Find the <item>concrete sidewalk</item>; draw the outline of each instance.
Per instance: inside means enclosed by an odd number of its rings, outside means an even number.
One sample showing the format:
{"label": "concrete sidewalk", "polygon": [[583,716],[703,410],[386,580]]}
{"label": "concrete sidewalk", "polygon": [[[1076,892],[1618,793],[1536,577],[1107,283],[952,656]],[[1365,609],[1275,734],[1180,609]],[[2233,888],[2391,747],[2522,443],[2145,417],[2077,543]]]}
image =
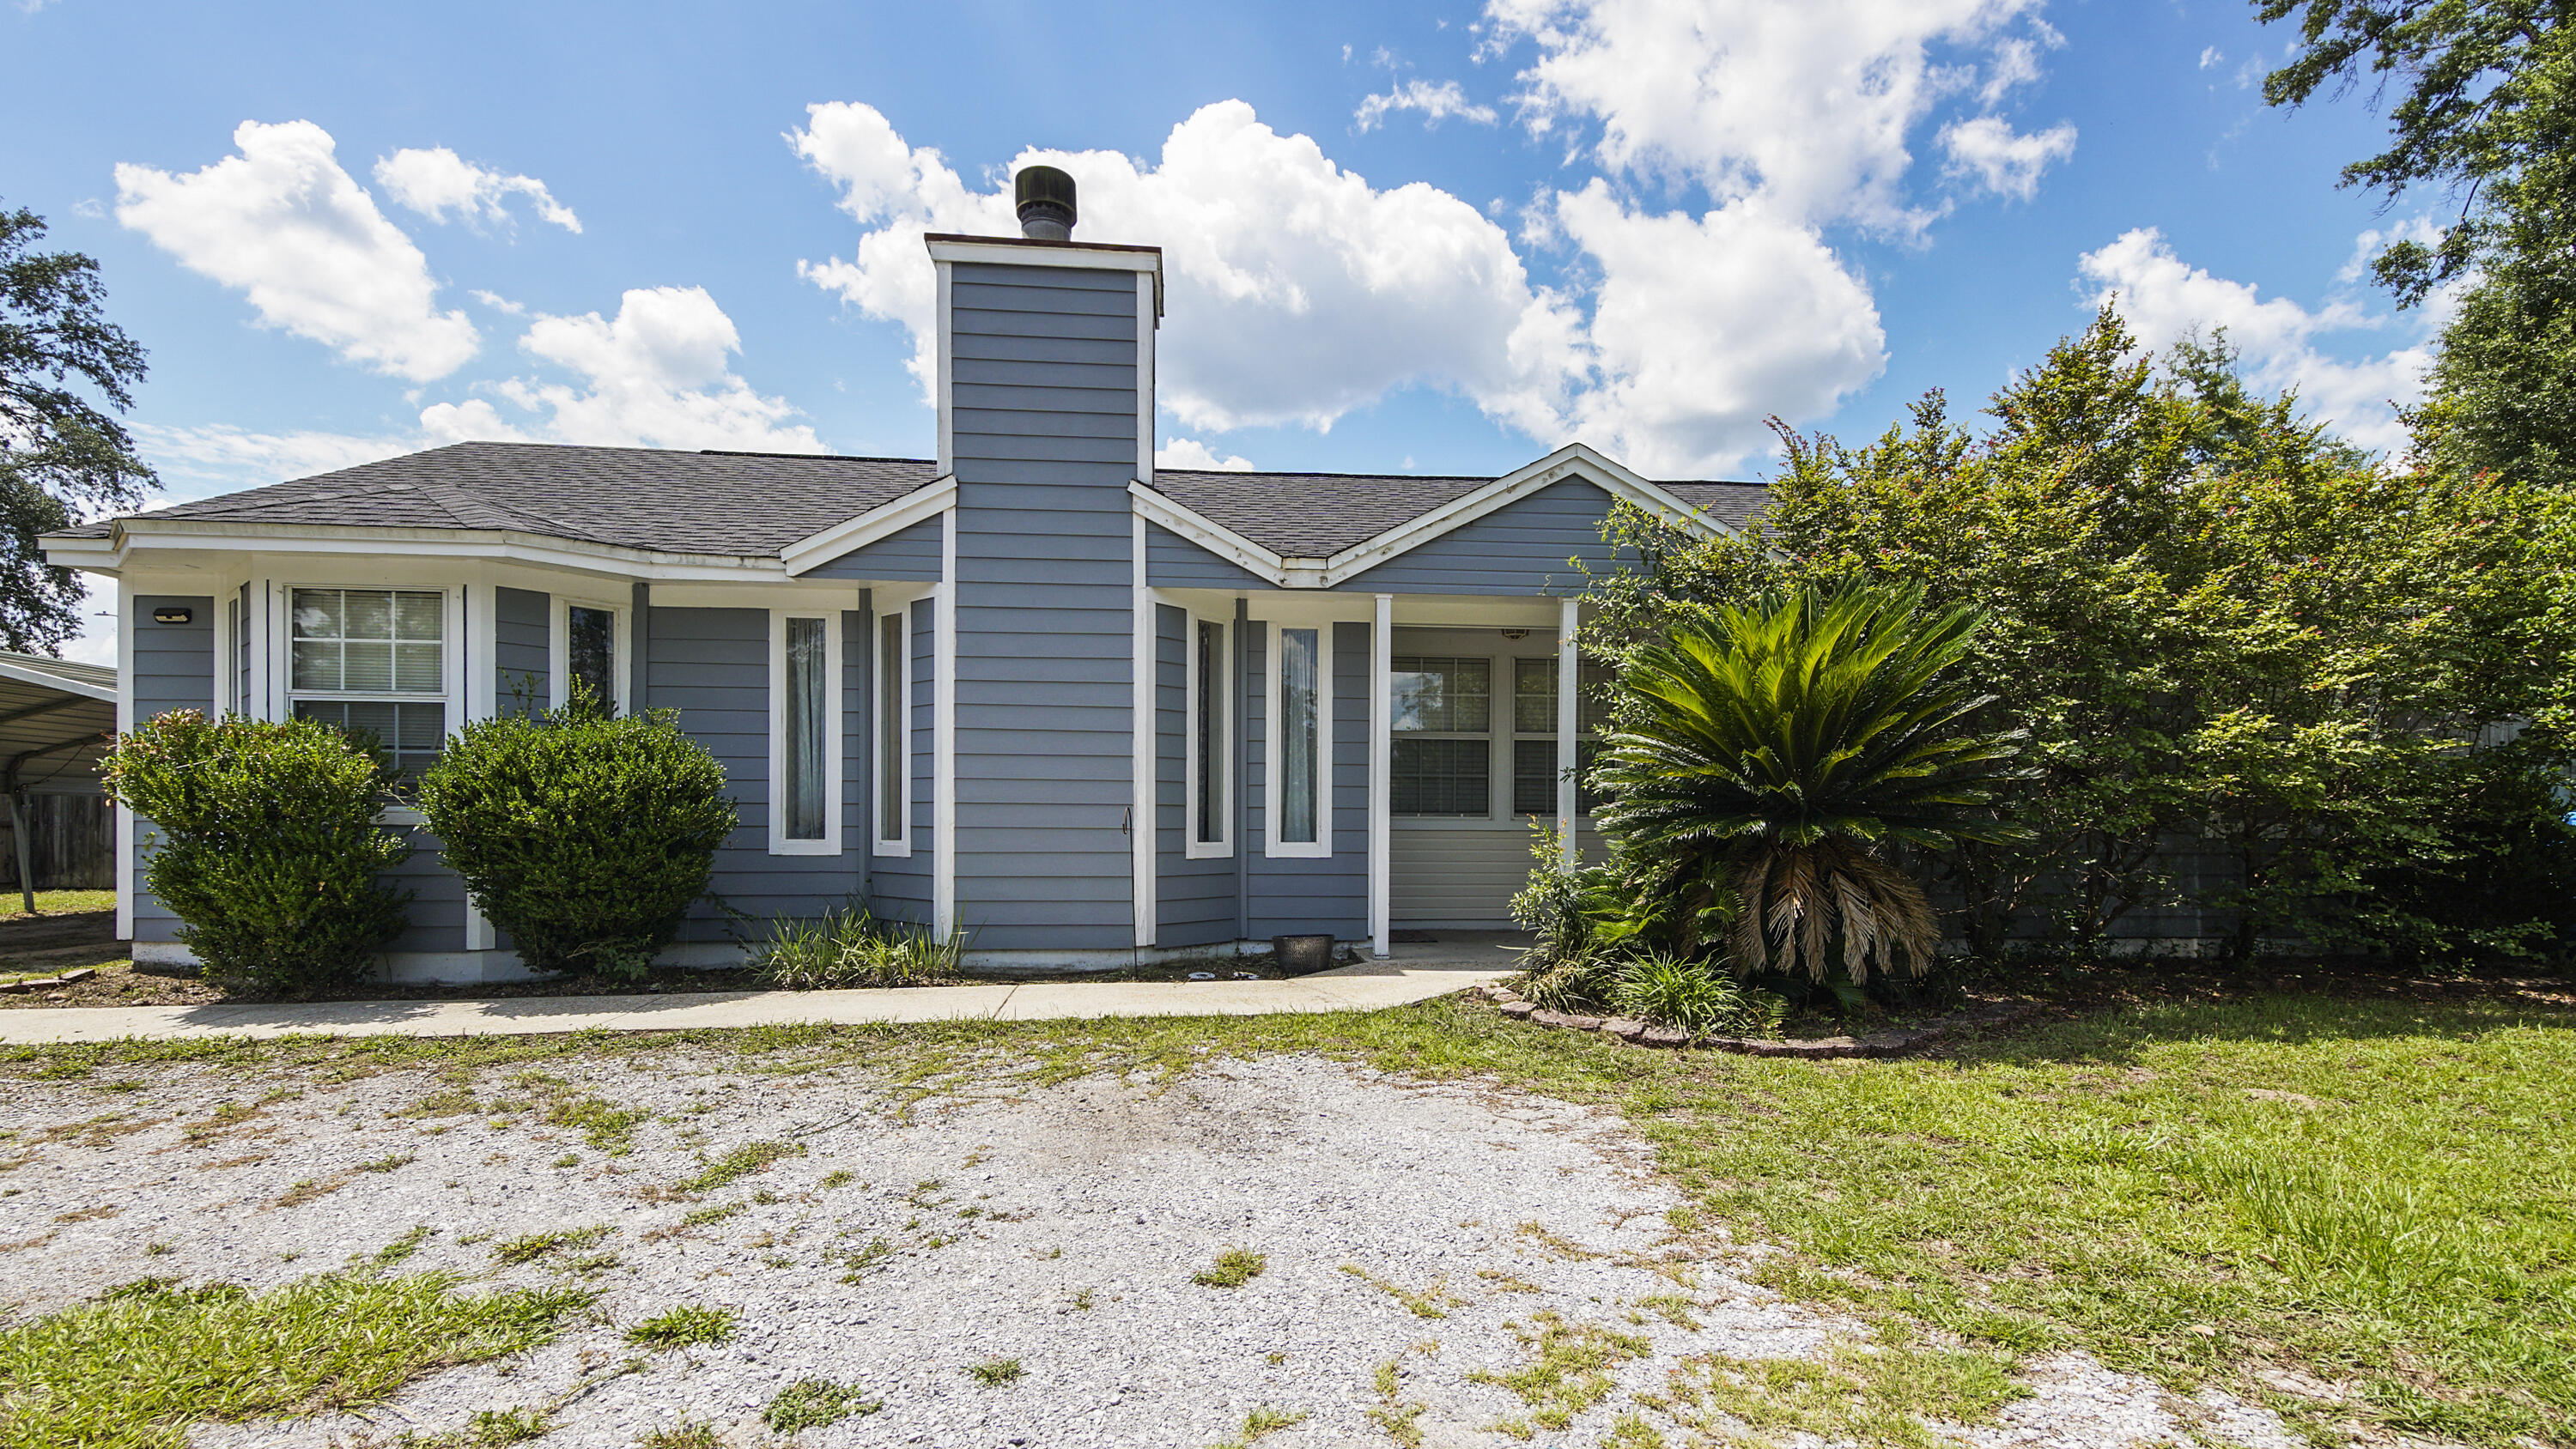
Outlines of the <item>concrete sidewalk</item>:
{"label": "concrete sidewalk", "polygon": [[845,1024],[1166,1016],[1232,1016],[1295,1012],[1368,1011],[1409,1004],[1503,977],[1518,968],[1504,936],[1478,932],[1479,939],[1395,947],[1393,957],[1286,980],[1179,982],[1040,982],[836,991],[719,993],[14,1010],[0,1013],[0,1045],[307,1035],[428,1037],[729,1028],[808,1023]]}

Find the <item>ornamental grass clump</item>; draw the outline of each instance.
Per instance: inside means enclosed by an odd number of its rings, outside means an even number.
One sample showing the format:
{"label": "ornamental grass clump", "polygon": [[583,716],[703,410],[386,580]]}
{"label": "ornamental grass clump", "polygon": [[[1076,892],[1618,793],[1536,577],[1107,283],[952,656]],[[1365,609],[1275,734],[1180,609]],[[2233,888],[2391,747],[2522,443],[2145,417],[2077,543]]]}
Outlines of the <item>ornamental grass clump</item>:
{"label": "ornamental grass clump", "polygon": [[753,966],[766,985],[782,991],[888,987],[935,984],[959,977],[965,937],[956,934],[941,942],[925,927],[875,918],[865,907],[855,905],[829,910],[815,919],[783,919],[773,924],[770,938],[760,949]]}
{"label": "ornamental grass clump", "polygon": [[583,690],[565,707],[532,716],[506,716],[467,724],[422,776],[419,807],[478,909],[511,939],[527,965],[542,971],[590,971],[614,977],[640,978],[693,903],[707,894],[714,853],[739,823],[720,763],[679,729],[675,710],[614,716]]}
{"label": "ornamental grass clump", "polygon": [[337,729],[309,718],[266,721],[183,710],[153,718],[120,737],[102,765],[109,795],[147,823],[144,886],[182,922],[176,936],[198,958],[208,979],[228,992],[295,997],[353,984],[370,974],[377,951],[403,927],[411,892],[385,889],[378,878],[412,853],[402,833],[376,824],[387,801],[388,769],[381,756]]}
{"label": "ornamental grass clump", "polygon": [[1696,915],[1731,893],[1726,949],[1736,971],[1802,974],[1819,983],[1836,971],[1856,987],[1874,972],[1920,975],[1929,967],[1940,933],[1924,889],[1889,857],[1897,846],[1944,851],[1963,841],[2013,839],[2021,833],[1993,813],[1999,782],[2013,776],[2021,737],[1977,722],[1994,700],[1952,675],[1982,617],[1965,606],[1928,610],[1918,586],[1857,583],[1832,590],[1786,591],[1674,624],[1663,641],[1638,649],[1620,679],[1624,707],[1594,779],[1610,798],[1598,821],[1620,857],[1663,878],[1663,899]]}

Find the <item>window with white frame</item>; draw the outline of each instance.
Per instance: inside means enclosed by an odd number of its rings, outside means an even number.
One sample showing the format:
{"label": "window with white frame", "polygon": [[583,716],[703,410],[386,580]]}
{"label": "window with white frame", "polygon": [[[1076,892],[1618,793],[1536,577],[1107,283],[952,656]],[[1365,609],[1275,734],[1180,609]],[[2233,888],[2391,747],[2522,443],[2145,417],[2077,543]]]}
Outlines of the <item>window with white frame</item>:
{"label": "window with white frame", "polygon": [[1185,771],[1189,831],[1187,855],[1200,858],[1230,854],[1231,714],[1231,655],[1228,628],[1224,622],[1184,615],[1188,627],[1186,752]]}
{"label": "window with white frame", "polygon": [[910,797],[909,747],[910,685],[907,663],[907,610],[899,609],[877,617],[874,667],[876,719],[873,794],[875,805],[875,841],[878,853],[899,854],[909,851],[908,820]]}
{"label": "window with white frame", "polygon": [[568,687],[583,689],[602,704],[613,705],[619,696],[616,674],[616,613],[611,609],[569,603],[566,610],[566,672]]}
{"label": "window with white frame", "polygon": [[772,614],[771,719],[771,851],[780,854],[821,854],[838,852],[840,838],[838,801],[841,760],[837,612],[805,615],[779,610]]}
{"label": "window with white frame", "polygon": [[389,754],[398,769],[415,776],[437,757],[445,739],[447,719],[447,597],[444,591],[297,587],[290,590],[289,700],[293,715],[322,721],[375,743]]}
{"label": "window with white frame", "polygon": [[1390,813],[1418,817],[1490,817],[1494,662],[1487,657],[1391,656]]}
{"label": "window with white frame", "polygon": [[[1558,809],[1558,657],[1550,656],[1514,658],[1513,814],[1554,817]],[[1590,817],[1601,798],[1586,782],[1601,747],[1600,733],[1609,725],[1606,689],[1611,673],[1605,666],[1586,659],[1578,670],[1579,691],[1576,755],[1578,816]]]}
{"label": "window with white frame", "polygon": [[1269,683],[1268,740],[1265,753],[1270,785],[1265,813],[1267,853],[1276,856],[1328,857],[1330,853],[1331,625],[1309,625],[1283,624],[1276,626]]}

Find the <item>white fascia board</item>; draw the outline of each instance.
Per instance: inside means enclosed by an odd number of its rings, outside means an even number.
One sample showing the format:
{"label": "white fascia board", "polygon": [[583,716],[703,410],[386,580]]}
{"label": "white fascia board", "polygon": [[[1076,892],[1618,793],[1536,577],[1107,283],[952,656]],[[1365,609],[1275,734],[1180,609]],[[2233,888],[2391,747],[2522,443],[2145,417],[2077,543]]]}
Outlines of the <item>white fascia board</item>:
{"label": "white fascia board", "polygon": [[1013,239],[974,239],[932,236],[924,239],[933,262],[958,262],[1014,266],[1043,266],[1147,273],[1154,278],[1154,313],[1158,320],[1164,313],[1162,256],[1159,248],[1126,248],[1086,247],[1079,244],[1032,243]]}
{"label": "white fascia board", "polygon": [[1281,587],[1290,585],[1291,561],[1190,510],[1139,482],[1130,482],[1129,490],[1137,515]]}
{"label": "white fascia board", "polygon": [[852,551],[939,515],[955,501],[956,487],[954,475],[942,477],[895,500],[781,548],[777,555],[788,577],[798,576]]}
{"label": "white fascia board", "polygon": [[1320,587],[1333,587],[1436,538],[1568,479],[1586,481],[1658,518],[1713,537],[1724,530],[1696,508],[1585,444],[1573,443],[1388,532],[1335,554],[1327,563]]}
{"label": "white fascia board", "polygon": [[[353,554],[504,561],[606,573],[655,581],[729,581],[786,580],[786,569],[773,557],[666,553],[553,538],[514,531],[400,527],[350,527],[150,518],[123,519],[106,566],[122,568],[137,551],[250,551],[270,553]],[[99,567],[85,559],[73,567]]]}

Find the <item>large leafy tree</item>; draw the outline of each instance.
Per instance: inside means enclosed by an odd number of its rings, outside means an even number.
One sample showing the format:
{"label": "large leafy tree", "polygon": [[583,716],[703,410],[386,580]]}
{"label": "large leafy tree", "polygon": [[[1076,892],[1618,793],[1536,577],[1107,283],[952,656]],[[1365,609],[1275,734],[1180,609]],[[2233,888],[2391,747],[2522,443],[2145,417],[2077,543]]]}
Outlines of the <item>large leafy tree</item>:
{"label": "large leafy tree", "polygon": [[1738,970],[1802,971],[1821,982],[1837,967],[1856,984],[1875,970],[1920,973],[1930,964],[1940,932],[1924,889],[1888,858],[1900,846],[1943,851],[1966,839],[2002,840],[2017,833],[1989,809],[2018,742],[1977,722],[1993,698],[1951,676],[1979,622],[1975,611],[1959,604],[1927,612],[1919,586],[1853,583],[1829,592],[1798,589],[1680,623],[1633,653],[1618,683],[1630,703],[1594,774],[1609,800],[1599,824],[1625,858],[1655,864],[1668,881],[1724,881],[1739,902],[1730,948]]}
{"label": "large leafy tree", "polygon": [[2299,420],[2295,399],[2255,397],[2238,378],[2222,340],[2152,361],[2108,311],[1991,399],[1985,429],[1957,425],[1938,395],[1865,447],[1791,434],[1763,527],[1750,538],[1698,542],[1634,516],[1625,522],[1647,565],[1601,582],[1592,647],[1616,655],[1769,590],[1868,579],[1921,583],[1932,606],[1973,606],[1987,622],[1968,639],[1959,675],[2027,736],[2026,775],[2005,784],[1999,808],[2029,831],[2020,839],[1970,840],[1935,863],[1980,951],[2035,932],[2081,948],[2113,934],[2125,919],[2175,905],[2219,914],[2244,950],[2266,935],[2296,934],[2323,945],[2411,950],[2524,949],[2548,937],[2572,887],[2548,790],[2568,760],[2574,498],[2512,477],[2389,468]]}
{"label": "large leafy tree", "polygon": [[77,608],[85,590],[73,572],[43,564],[38,538],[68,525],[76,512],[131,507],[154,485],[154,475],[115,416],[132,408],[132,390],[146,374],[144,349],[105,317],[96,261],[81,253],[37,251],[47,227],[34,212],[0,210],[0,645],[19,651],[53,652],[81,628]]}
{"label": "large leafy tree", "polygon": [[2392,202],[2412,192],[2445,196],[2439,237],[2402,240],[2377,258],[2377,272],[2403,305],[2416,305],[2448,285],[2464,288],[2435,365],[2429,404],[2418,420],[2423,450],[2457,466],[2511,472],[2548,482],[2576,482],[2576,44],[2566,25],[2574,6],[2559,0],[2254,0],[2264,22],[2296,20],[2299,38],[2286,64],[2266,78],[2266,98],[2291,108],[2364,85],[2388,100],[2389,144],[2384,151],[2346,166],[2344,184],[2379,191]]}

